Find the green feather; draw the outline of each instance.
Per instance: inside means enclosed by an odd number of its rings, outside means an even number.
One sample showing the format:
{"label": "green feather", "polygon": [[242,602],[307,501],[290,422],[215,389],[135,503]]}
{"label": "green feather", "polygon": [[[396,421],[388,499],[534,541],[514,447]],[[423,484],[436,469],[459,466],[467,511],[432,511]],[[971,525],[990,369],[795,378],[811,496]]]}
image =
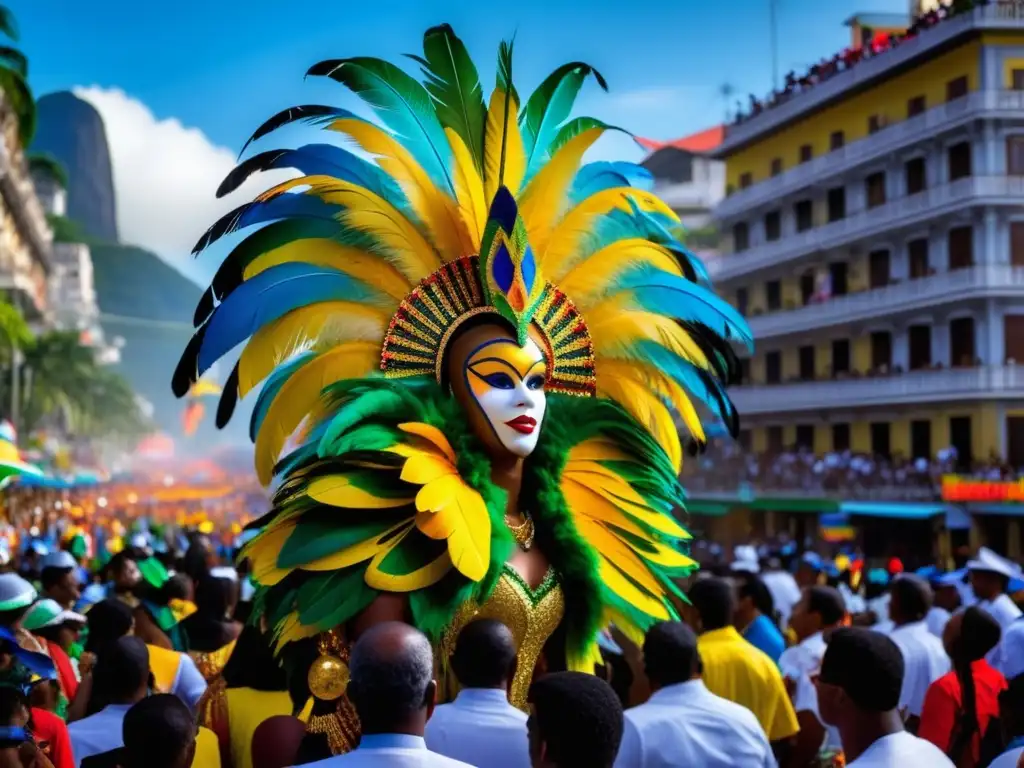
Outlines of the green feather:
{"label": "green feather", "polygon": [[601,128],[607,131],[619,131],[633,137],[632,133],[621,128],[607,124],[600,120],[590,117],[577,117],[561,126],[548,148],[548,156],[553,156],[568,142],[585,131],[596,128]]}
{"label": "green feather", "polygon": [[448,546],[446,540],[434,540],[422,534],[419,530],[414,528],[404,538],[400,544],[395,547],[383,558],[378,567],[382,573],[398,576],[409,574],[432,562],[442,555]]}
{"label": "green feather", "polygon": [[435,112],[442,125],[455,131],[465,143],[478,170],[483,170],[483,143],[487,111],[478,74],[474,64],[462,41],[456,36],[449,25],[445,24],[430,29],[425,33],[423,43],[424,57],[409,56],[423,66],[423,73],[426,78],[425,87],[433,98]]}
{"label": "green feather", "polygon": [[574,62],[560,67],[550,74],[530,96],[519,117],[527,158],[527,180],[531,177],[550,156],[548,148],[562,123],[568,118],[576,98],[587,76],[593,74],[601,87],[607,92],[607,82],[596,69],[582,62]]}
{"label": "green feather", "polygon": [[317,627],[323,631],[329,630],[365,608],[371,603],[378,593],[365,585],[364,575],[366,567],[360,565],[312,578],[298,590],[296,604],[300,620],[304,625]]}
{"label": "green feather", "polygon": [[335,508],[322,508],[304,515],[281,549],[277,559],[277,567],[284,569],[297,568],[364,541],[378,537],[405,517],[410,517],[410,509],[390,510],[342,510]]}
{"label": "green feather", "polygon": [[[334,416],[319,443],[318,452],[321,457],[339,456],[343,448],[342,439],[346,432],[361,421],[371,416],[379,418],[396,412],[408,405],[402,393],[392,388],[371,389],[355,396]],[[344,388],[329,388],[328,395],[334,396],[344,392]]]}

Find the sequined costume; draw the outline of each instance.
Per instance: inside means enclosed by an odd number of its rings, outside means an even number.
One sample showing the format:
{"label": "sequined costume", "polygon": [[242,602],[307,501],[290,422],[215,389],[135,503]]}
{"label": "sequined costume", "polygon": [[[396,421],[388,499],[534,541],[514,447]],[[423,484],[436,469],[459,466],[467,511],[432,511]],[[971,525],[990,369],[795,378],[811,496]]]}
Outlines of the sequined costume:
{"label": "sequined costume", "polygon": [[[736,415],[723,389],[737,368],[733,346],[751,344],[745,321],[711,291],[704,267],[680,242],[678,216],[647,189],[648,173],[632,163],[582,162],[584,153],[611,127],[594,118],[569,116],[584,81],[606,82],[593,68],[578,61],[558,68],[522,103],[512,80],[512,45],[499,47],[496,86],[486,104],[477,71],[460,39],[445,25],[427,30],[420,58],[424,83],[383,59],[360,57],[320,62],[307,74],[329,77],[362,97],[386,127],[339,108],[310,104],[281,111],[257,130],[250,144],[286,126],[348,139],[361,151],[353,153],[329,139],[251,154],[224,180],[219,193],[230,193],[255,172],[291,168],[299,173],[214,223],[195,251],[222,249],[222,263],[195,312],[196,331],[175,372],[173,388],[182,397],[219,359],[246,342],[220,396],[217,425],[228,422],[238,401],[260,386],[250,425],[258,477],[276,485],[273,510],[251,527],[259,533],[244,547],[256,586],[255,608],[272,630],[286,667],[307,679],[318,700],[308,726],[342,752],[358,737],[358,723],[345,696],[350,626],[385,593],[404,595],[406,617],[436,643],[443,667],[459,628],[475,616],[494,616],[513,628],[521,659],[511,698],[522,706],[538,658],[549,668],[591,669],[599,656],[596,637],[611,622],[636,639],[654,621],[672,617],[673,580],[695,567],[687,552],[688,535],[673,515],[684,504],[678,477],[682,454],[678,422],[698,444],[705,439],[698,410],[736,429]],[[546,559],[550,571],[534,589],[511,562],[525,553]],[[497,468],[511,463],[521,468],[513,488]]]}

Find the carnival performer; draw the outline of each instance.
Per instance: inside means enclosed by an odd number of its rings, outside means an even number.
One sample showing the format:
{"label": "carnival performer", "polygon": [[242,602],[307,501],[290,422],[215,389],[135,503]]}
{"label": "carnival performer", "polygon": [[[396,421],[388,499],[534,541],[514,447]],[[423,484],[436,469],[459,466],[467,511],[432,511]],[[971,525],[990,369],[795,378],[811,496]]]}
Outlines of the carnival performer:
{"label": "carnival performer", "polygon": [[638,642],[652,622],[673,618],[674,580],[696,567],[687,554],[688,535],[672,514],[682,507],[680,422],[698,444],[705,439],[698,408],[735,432],[738,420],[724,390],[737,368],[733,344],[752,344],[744,319],[711,291],[704,266],[679,242],[679,218],[646,188],[647,172],[630,163],[582,162],[584,152],[612,127],[590,117],[569,118],[574,99],[588,77],[607,87],[599,72],[579,61],[557,68],[523,103],[512,82],[512,43],[499,46],[496,87],[486,104],[477,71],[461,40],[445,25],[427,30],[422,49],[423,84],[390,62],[364,57],[323,61],[307,73],[331,78],[363,98],[386,128],[343,109],[317,105],[288,108],[261,125],[250,142],[288,125],[305,124],[354,141],[360,155],[323,141],[253,154],[226,178],[218,193],[230,193],[257,171],[294,168],[302,175],[276,186],[213,224],[195,250],[215,249],[228,234],[239,233],[195,311],[197,329],[175,372],[173,388],[180,397],[226,353],[247,340],[218,405],[218,425],[228,422],[237,401],[263,382],[250,422],[259,478],[276,484],[273,511],[250,526],[260,532],[244,548],[256,586],[255,611],[270,628],[287,669],[307,681],[316,701],[307,727],[339,754],[358,741],[358,722],[346,696],[348,646],[369,626],[389,619],[410,622],[436,643],[442,689],[448,683],[447,662],[457,631],[474,617],[500,619],[514,634],[519,658],[509,700],[523,708],[533,674],[551,669],[591,670],[599,658],[597,634],[611,622]]}

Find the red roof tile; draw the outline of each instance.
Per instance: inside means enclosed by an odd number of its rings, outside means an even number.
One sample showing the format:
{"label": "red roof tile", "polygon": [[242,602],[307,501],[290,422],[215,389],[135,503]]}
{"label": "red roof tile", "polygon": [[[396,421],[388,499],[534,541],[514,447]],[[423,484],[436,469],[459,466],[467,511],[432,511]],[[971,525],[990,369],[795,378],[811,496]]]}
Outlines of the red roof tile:
{"label": "red roof tile", "polygon": [[640,137],[636,138],[639,144],[652,151],[656,151],[669,146],[695,153],[708,152],[716,148],[723,142],[725,134],[725,125],[719,125],[679,139],[668,141],[659,141]]}

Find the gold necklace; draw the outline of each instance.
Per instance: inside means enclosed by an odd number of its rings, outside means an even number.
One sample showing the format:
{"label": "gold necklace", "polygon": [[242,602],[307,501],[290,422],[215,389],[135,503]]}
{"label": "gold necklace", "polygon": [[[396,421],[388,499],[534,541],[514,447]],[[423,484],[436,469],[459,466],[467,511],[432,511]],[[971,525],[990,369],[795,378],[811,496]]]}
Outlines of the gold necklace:
{"label": "gold necklace", "polygon": [[529,551],[533,543],[535,530],[532,518],[528,513],[524,513],[524,522],[514,526],[508,523],[507,516],[505,522],[517,543],[523,551]]}

